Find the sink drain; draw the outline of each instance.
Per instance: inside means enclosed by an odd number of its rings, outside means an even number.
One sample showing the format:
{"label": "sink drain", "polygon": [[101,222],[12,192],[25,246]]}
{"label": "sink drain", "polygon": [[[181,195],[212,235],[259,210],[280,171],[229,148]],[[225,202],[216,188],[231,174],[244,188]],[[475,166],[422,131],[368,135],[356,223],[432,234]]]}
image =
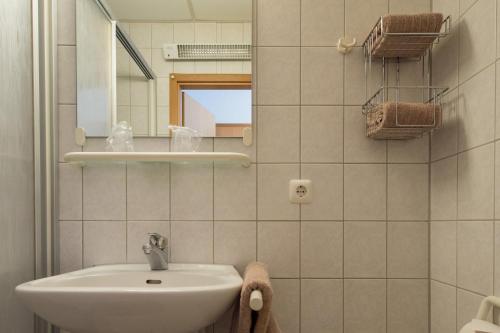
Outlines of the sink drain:
{"label": "sink drain", "polygon": [[161,284],[162,282],[161,280],[149,279],[145,281],[147,282],[145,283],[150,284]]}

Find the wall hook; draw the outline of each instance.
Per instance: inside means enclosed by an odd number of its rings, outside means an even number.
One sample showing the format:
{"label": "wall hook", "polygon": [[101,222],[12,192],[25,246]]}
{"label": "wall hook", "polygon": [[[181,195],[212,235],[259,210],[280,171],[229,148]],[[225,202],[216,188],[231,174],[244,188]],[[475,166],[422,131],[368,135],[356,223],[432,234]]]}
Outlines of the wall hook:
{"label": "wall hook", "polygon": [[350,53],[352,49],[356,44],[356,38],[352,38],[352,40],[348,41],[350,40],[346,37],[342,37],[338,39],[337,45],[337,49],[340,53],[345,54],[346,54]]}

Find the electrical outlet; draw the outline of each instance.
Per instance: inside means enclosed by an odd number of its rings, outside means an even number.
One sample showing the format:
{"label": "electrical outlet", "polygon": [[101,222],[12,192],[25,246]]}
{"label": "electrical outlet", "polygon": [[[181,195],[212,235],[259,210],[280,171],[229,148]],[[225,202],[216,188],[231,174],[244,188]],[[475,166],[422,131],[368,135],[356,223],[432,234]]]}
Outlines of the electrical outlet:
{"label": "electrical outlet", "polygon": [[312,200],[312,181],[305,179],[292,179],[289,183],[289,199],[291,203],[301,203],[299,204],[310,203]]}

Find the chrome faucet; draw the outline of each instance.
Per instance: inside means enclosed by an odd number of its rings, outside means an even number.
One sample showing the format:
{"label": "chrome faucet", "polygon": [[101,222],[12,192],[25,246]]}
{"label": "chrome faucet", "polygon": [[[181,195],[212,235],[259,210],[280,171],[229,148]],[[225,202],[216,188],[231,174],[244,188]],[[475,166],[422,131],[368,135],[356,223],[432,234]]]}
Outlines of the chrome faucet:
{"label": "chrome faucet", "polygon": [[149,242],[143,245],[143,251],[147,258],[150,266],[151,270],[168,270],[168,244],[167,238],[157,233],[149,233]]}

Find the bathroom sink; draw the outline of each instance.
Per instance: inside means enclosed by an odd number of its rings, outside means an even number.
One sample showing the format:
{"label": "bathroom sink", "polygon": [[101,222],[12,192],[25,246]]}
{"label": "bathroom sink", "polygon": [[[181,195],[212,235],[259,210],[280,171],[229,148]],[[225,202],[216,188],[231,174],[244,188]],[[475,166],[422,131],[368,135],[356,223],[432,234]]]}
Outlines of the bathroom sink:
{"label": "bathroom sink", "polygon": [[169,270],[159,271],[151,271],[148,265],[125,264],[127,265],[103,265],[24,283],[16,287],[16,293],[23,303],[40,316],[55,325],[73,333],[181,333],[199,330],[215,322],[233,303],[241,288],[242,280],[234,267],[226,265],[169,264]]}

